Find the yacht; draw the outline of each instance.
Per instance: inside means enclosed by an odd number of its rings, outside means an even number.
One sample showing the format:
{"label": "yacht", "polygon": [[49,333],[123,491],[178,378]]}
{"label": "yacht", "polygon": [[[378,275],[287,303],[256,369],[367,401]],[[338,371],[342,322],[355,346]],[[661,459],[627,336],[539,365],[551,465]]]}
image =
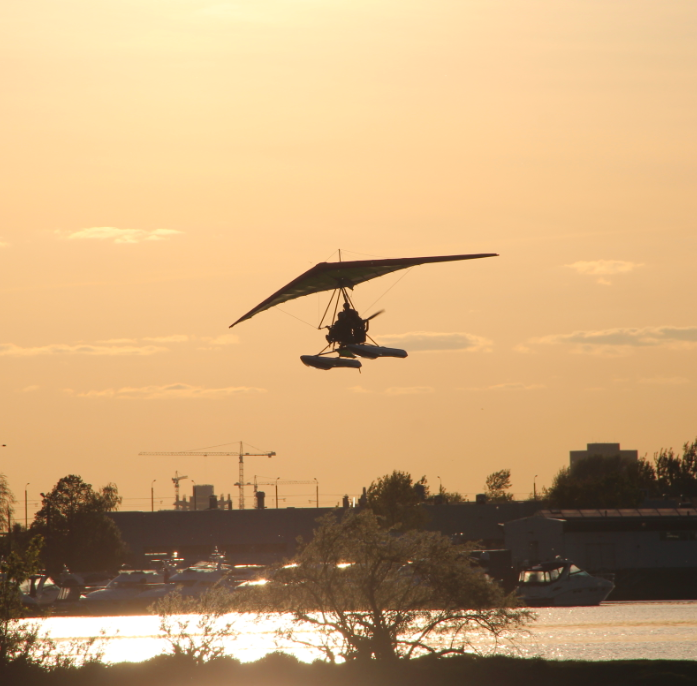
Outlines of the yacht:
{"label": "yacht", "polygon": [[105,611],[109,613],[138,608],[145,606],[141,597],[144,592],[158,588],[165,587],[164,573],[152,570],[122,570],[116,577],[109,582],[105,588],[88,593],[80,602],[82,608],[92,612]]}
{"label": "yacht", "polygon": [[28,608],[35,612],[41,609],[45,609],[53,605],[59,597],[61,593],[61,588],[54,582],[52,578],[44,574],[34,574],[24,581],[20,586],[20,591],[22,595],[22,603]]}
{"label": "yacht", "polygon": [[526,605],[533,607],[589,606],[598,605],[607,598],[614,588],[614,584],[607,579],[591,575],[569,560],[558,558],[552,561],[525,568],[520,573],[517,592]]}

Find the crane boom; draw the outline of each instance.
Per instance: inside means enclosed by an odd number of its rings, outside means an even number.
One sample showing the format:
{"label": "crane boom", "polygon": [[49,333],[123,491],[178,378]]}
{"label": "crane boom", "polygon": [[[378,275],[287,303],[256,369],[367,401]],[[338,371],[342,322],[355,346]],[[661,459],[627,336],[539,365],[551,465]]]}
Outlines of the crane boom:
{"label": "crane boom", "polygon": [[[259,481],[255,474],[253,484],[247,484],[249,485],[253,485],[255,494],[257,491],[257,485],[275,485],[276,507],[278,510],[278,485],[315,485],[316,491],[316,506],[319,507],[318,481],[315,477],[312,481],[302,480],[291,480],[276,478],[275,480],[265,481]],[[270,477],[262,477],[267,479]]]}
{"label": "crane boom", "polygon": [[172,451],[140,452],[138,456],[160,456],[183,457],[191,457],[195,456],[210,457],[238,456],[239,460],[239,478],[237,483],[239,496],[239,509],[245,509],[244,482],[244,457],[255,456],[264,456],[270,458],[277,455],[274,451],[262,452],[257,453],[247,452],[243,451],[243,443],[241,440],[239,446],[239,451]]}

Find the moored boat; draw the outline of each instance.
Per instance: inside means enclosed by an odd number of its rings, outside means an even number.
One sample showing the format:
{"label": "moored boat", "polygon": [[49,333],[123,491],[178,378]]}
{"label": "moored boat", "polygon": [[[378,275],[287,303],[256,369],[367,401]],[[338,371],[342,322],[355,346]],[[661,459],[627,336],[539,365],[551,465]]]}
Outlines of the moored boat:
{"label": "moored boat", "polygon": [[588,606],[598,605],[607,598],[614,588],[614,584],[607,579],[591,575],[569,560],[557,559],[525,568],[520,573],[517,593],[527,606],[536,607]]}

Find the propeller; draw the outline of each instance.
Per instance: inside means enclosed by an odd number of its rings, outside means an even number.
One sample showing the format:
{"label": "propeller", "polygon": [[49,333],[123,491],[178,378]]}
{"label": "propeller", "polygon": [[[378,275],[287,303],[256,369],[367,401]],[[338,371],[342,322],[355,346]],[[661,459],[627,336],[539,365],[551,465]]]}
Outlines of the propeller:
{"label": "propeller", "polygon": [[366,318],[364,321],[369,321],[385,312],[384,308]]}

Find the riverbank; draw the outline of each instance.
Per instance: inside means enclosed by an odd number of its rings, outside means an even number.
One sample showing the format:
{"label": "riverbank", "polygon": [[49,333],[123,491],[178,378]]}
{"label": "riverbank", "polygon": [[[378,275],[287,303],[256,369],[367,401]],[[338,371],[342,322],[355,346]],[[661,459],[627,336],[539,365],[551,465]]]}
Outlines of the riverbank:
{"label": "riverbank", "polygon": [[95,664],[46,671],[32,666],[15,664],[0,671],[0,683],[9,686],[170,686],[228,686],[385,686],[483,686],[590,686],[664,686],[697,684],[697,661],[640,660],[603,662],[553,661],[497,656],[486,657],[464,656],[437,659],[425,658],[388,664],[373,662],[364,665],[356,664],[303,663],[286,654],[274,653],[256,662],[243,663],[226,657],[199,665],[184,657],[160,656],[141,663]]}

